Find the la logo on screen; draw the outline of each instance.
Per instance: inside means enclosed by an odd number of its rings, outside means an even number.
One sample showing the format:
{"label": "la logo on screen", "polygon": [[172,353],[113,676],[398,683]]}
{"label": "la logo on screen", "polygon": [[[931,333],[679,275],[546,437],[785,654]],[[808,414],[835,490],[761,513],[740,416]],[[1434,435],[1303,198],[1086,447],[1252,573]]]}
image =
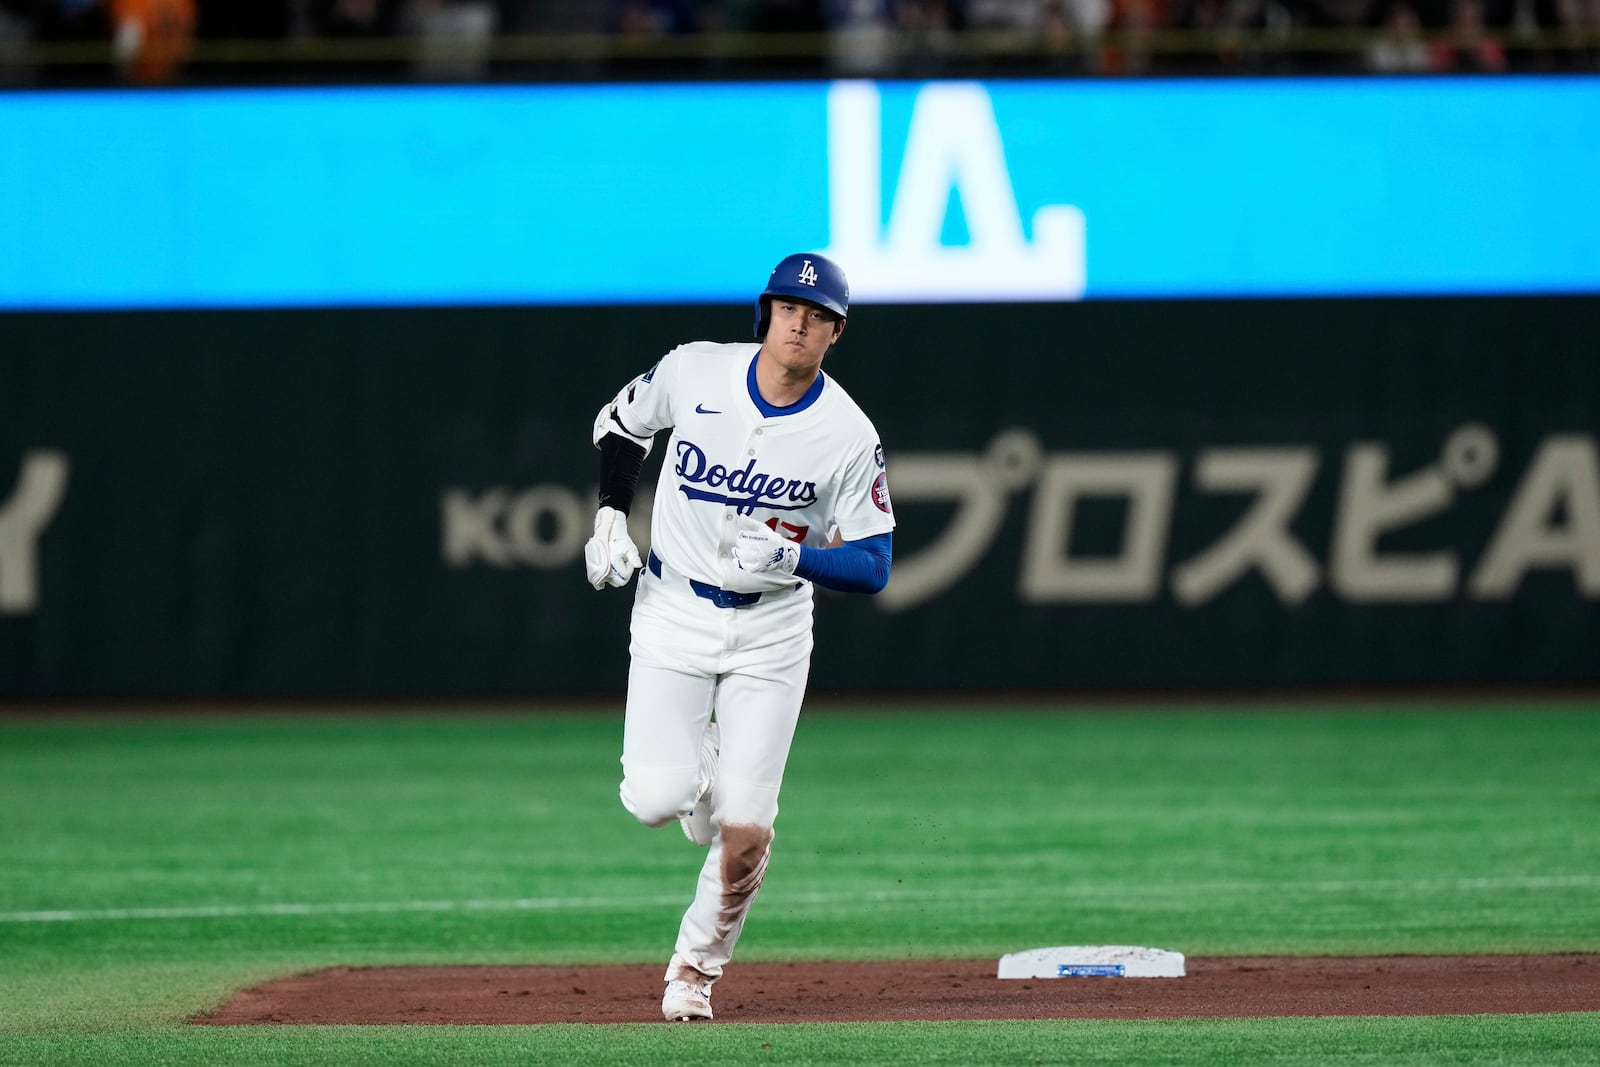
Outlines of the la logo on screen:
{"label": "la logo on screen", "polygon": [[[848,264],[854,296],[870,301],[911,302],[944,299],[1081,300],[1086,286],[1086,225],[1084,213],[1073,205],[1047,205],[1034,213],[1031,242],[1026,237],[989,92],[977,83],[939,83],[922,88],[916,96],[898,179],[886,227],[881,226],[883,163],[880,90],[871,82],[839,82],[830,88],[828,98],[830,244],[824,254]],[[941,232],[952,192],[958,192],[971,240],[960,246],[942,244]]]}

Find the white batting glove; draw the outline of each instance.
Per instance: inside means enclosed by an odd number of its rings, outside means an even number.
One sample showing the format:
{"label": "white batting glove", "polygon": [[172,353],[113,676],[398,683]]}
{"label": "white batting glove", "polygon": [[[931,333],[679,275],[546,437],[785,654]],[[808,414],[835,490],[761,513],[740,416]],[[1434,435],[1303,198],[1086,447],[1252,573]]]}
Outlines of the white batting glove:
{"label": "white batting glove", "polygon": [[773,530],[752,518],[744,521],[734,545],[733,554],[741,569],[752,573],[775,572],[792,575],[798,563],[800,552],[800,546],[781,537]]}
{"label": "white batting glove", "polygon": [[619,587],[625,585],[642,564],[639,552],[628,532],[626,514],[609,507],[601,507],[595,516],[594,535],[587,542],[584,549],[587,579],[593,588],[600,590],[606,586]]}

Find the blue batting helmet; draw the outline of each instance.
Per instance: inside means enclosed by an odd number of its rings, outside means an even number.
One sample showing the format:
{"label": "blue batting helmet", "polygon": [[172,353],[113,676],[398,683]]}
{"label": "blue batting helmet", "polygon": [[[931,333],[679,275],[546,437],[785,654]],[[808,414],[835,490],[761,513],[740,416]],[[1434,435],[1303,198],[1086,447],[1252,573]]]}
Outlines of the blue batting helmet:
{"label": "blue batting helmet", "polygon": [[756,301],[755,335],[758,340],[765,339],[770,315],[768,302],[773,296],[795,299],[825,308],[846,319],[848,315],[849,291],[847,279],[839,266],[825,257],[812,253],[797,253],[786,257],[772,270],[766,287]]}

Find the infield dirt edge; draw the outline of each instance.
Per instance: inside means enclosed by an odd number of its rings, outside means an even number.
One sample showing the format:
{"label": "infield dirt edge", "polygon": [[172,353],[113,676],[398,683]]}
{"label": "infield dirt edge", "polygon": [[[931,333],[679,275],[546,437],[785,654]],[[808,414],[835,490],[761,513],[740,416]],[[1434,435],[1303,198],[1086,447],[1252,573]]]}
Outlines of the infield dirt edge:
{"label": "infield dirt edge", "polygon": [[[1146,1019],[1555,1013],[1600,1010],[1600,953],[1518,955],[1318,957],[1190,957],[1184,978],[1129,978],[997,979],[996,960],[927,960],[734,964],[717,984],[712,1000],[717,1022],[765,1023],[1033,1019]],[[189,1020],[200,1025],[321,1025],[618,1023],[660,1021],[661,964],[596,966],[508,965],[333,967],[266,982],[236,994],[222,1007]]]}

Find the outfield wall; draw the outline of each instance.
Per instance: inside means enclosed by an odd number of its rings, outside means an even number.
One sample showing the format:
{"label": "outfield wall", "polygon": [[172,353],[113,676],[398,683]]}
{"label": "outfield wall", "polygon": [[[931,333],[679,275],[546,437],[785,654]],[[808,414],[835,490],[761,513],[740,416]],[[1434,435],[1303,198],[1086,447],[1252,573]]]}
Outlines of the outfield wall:
{"label": "outfield wall", "polygon": [[815,683],[821,689],[1590,684],[1600,680],[1600,211],[1600,75],[1494,78],[1051,79],[386,86],[5,93],[0,113],[0,353],[0,699],[616,692],[625,678],[628,594],[587,589],[579,561],[593,506],[592,413],[675,342],[748,337],[754,291],[784,253],[822,249],[852,280],[851,329],[828,365],[878,422],[899,522],[892,584],[873,600],[821,596]]}
{"label": "outfield wall", "polygon": [[[1551,684],[1600,682],[1600,300],[1508,297],[879,305],[861,308],[827,366],[874,417],[886,447],[898,528],[893,582],[877,599],[820,596],[815,689]],[[744,337],[749,306],[43,312],[0,316],[0,698],[56,697],[503,694],[613,692],[625,678],[629,592],[589,590],[580,563],[596,475],[588,424],[611,392],[680,339]]]}

